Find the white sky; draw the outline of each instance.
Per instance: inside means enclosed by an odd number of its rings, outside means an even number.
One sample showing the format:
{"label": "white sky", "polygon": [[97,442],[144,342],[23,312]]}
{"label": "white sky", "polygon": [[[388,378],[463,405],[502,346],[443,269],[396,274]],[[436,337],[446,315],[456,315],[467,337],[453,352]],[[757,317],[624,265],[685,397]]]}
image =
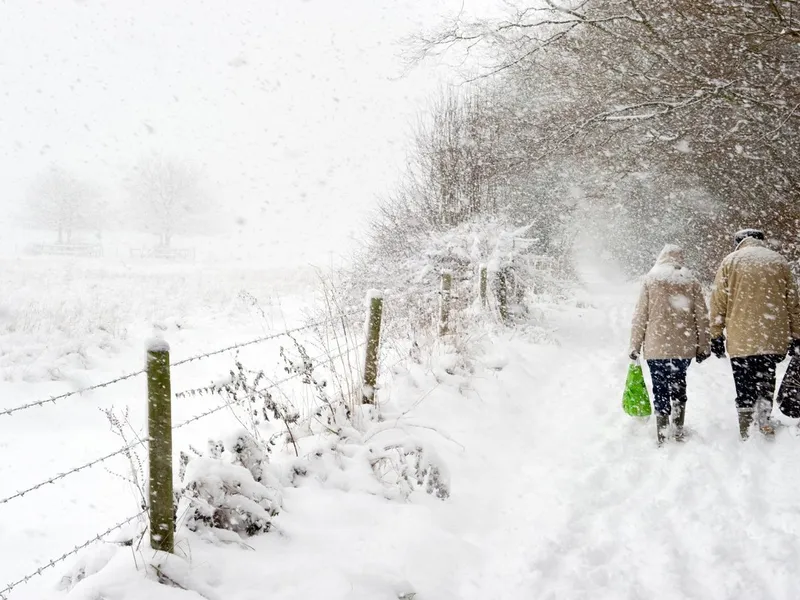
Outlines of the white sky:
{"label": "white sky", "polygon": [[358,229],[353,218],[364,216],[375,196],[392,189],[404,160],[411,125],[428,95],[440,85],[432,65],[400,80],[397,39],[461,8],[461,0],[193,0],[1,0],[0,9],[0,215],[19,214],[30,179],[54,162],[101,187],[112,201],[122,195],[120,181],[139,157],[155,151],[203,164],[224,211],[216,221],[223,227],[244,219],[243,236],[282,235],[291,238],[325,239],[320,249],[329,252]]}

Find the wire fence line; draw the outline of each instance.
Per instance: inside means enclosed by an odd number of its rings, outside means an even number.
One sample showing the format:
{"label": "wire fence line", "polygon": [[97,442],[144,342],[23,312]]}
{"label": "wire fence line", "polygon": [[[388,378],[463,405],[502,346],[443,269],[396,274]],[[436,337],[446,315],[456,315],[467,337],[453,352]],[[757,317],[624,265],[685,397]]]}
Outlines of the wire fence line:
{"label": "wire fence line", "polygon": [[[65,471],[11,495],[0,499],[0,505],[6,504],[15,499],[20,498],[34,491],[72,475],[81,472],[117,456],[125,454],[139,447],[147,444],[148,440],[146,437],[86,463]],[[363,347],[364,342],[343,352],[331,357],[326,354],[319,355],[309,360],[316,366],[330,364]],[[173,430],[181,428],[231,406],[231,402],[226,402],[173,426]],[[207,386],[183,391],[175,394],[175,398],[183,398],[193,394],[202,393],[207,393],[212,390],[214,386]],[[286,377],[271,383],[264,390],[274,389],[294,379],[301,377],[302,373],[295,373]]]}
{"label": "wire fence line", "polygon": [[[260,337],[247,341],[193,356],[170,363],[171,367],[179,366],[234,350],[287,336],[327,324],[338,323],[339,319],[353,317],[361,311],[353,311],[348,313],[343,313],[334,317],[316,321],[305,325]],[[146,370],[142,369],[121,376],[108,381],[43,399],[0,410],[0,417],[14,414],[21,411],[48,404],[110,386],[120,382],[146,374]]]}
{"label": "wire fence line", "polygon": [[54,403],[60,400],[113,385],[122,381],[131,379],[147,372],[143,369],[116,378],[105,382],[55,396],[6,409],[0,411],[0,416],[11,415],[17,412],[50,403]]}
{"label": "wire fence line", "polygon": [[[351,360],[351,356],[370,344],[370,339],[356,345],[347,333],[347,320],[357,315],[364,315],[363,310],[344,312],[308,324],[193,356],[166,365],[168,373],[171,368],[249,346],[327,325],[344,329],[346,339],[333,350],[343,350],[331,357],[330,349],[312,358],[302,349],[297,365],[285,366],[288,376],[268,383],[263,391],[275,389],[293,380],[308,378],[311,369],[326,365],[332,365],[339,361],[349,370],[360,371],[360,361],[363,356]],[[86,470],[120,455],[128,454],[138,448],[154,442],[150,437],[146,436],[104,455],[65,471],[0,499],[0,507],[40,489]],[[5,600],[11,591],[98,541],[112,532],[145,515],[150,511],[148,507],[78,545],[0,590],[0,600]],[[105,382],[70,392],[1,410],[0,415],[12,415],[21,411],[110,386],[143,375],[153,378],[154,374],[145,368]],[[230,407],[235,403],[229,400],[171,427],[176,430]],[[224,390],[224,384],[205,386],[173,394],[173,398],[184,398],[199,393],[219,392]]]}
{"label": "wire fence line", "polygon": [[96,542],[101,540],[107,535],[122,528],[129,523],[145,515],[150,510],[146,508],[138,513],[118,523],[104,531],[97,534],[88,540],[57,557],[52,559],[47,563],[34,571],[17,580],[6,585],[4,589],[0,590],[0,599],[7,600],[9,592],[18,586],[26,583],[46,570],[55,566],[60,563]]}
{"label": "wire fence line", "polygon": [[[232,402],[224,402],[224,403],[210,409],[186,420],[174,426],[173,430],[179,429],[194,422],[198,421],[207,416],[214,414],[231,406]],[[362,343],[343,352],[324,361],[319,361],[328,355],[326,354],[309,359],[318,366],[322,365],[331,364],[337,360],[344,357],[350,353],[364,347],[366,344]],[[302,373],[295,373],[286,377],[271,383],[262,390],[266,391],[277,388],[286,383],[302,376]],[[176,397],[185,397],[189,395],[201,393],[208,393],[213,390],[213,385],[208,387],[191,389],[176,394]]]}
{"label": "wire fence line", "polygon": [[200,360],[232,350],[249,346],[280,338],[284,336],[290,336],[296,333],[312,329],[319,326],[333,323],[337,323],[339,319],[351,317],[361,313],[364,311],[353,311],[349,313],[343,313],[334,317],[320,320],[301,326],[272,334],[259,337],[246,342],[236,344],[180,360],[181,361],[172,362],[170,366],[173,367]]}
{"label": "wire fence line", "polygon": [[[188,419],[172,427],[174,431],[192,423],[200,420],[210,415],[230,407],[233,404],[230,402],[224,402],[224,403]],[[272,389],[298,377],[298,375],[293,375],[280,380],[263,389],[265,390]],[[197,390],[191,390],[186,393],[191,393]]]}
{"label": "wire fence line", "polygon": [[89,462],[61,473],[21,491],[19,491],[7,497],[0,499],[0,505],[5,504],[17,498],[20,498],[40,488],[90,468],[118,455],[124,454],[134,449],[147,443],[147,439],[144,438]]}

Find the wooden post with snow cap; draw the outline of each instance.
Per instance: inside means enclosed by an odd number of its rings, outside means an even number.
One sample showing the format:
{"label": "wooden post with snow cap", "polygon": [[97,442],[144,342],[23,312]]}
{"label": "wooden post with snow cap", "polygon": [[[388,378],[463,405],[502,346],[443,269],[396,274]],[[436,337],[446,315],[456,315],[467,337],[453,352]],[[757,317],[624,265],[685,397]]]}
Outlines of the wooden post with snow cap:
{"label": "wooden post with snow cap", "polygon": [[172,445],[171,394],[169,345],[163,339],[153,339],[147,345],[148,423],[149,459],[149,506],[151,547],[155,550],[174,553],[174,533],[175,527],[173,490]]}
{"label": "wooden post with snow cap", "polygon": [[479,285],[481,304],[484,308],[487,304],[487,298],[488,276],[488,269],[486,265],[480,265],[479,274]]}
{"label": "wooden post with snow cap", "polygon": [[442,272],[441,277],[440,302],[439,329],[439,336],[446,336],[450,331],[449,321],[450,311],[450,306],[452,283],[452,274],[448,272]]}
{"label": "wooden post with snow cap", "polygon": [[362,404],[375,404],[375,392],[377,383],[379,350],[382,319],[383,299],[381,293],[375,290],[370,290],[367,295],[367,302],[369,309],[368,319],[366,324],[367,334],[367,342],[365,354],[364,375],[362,394]]}

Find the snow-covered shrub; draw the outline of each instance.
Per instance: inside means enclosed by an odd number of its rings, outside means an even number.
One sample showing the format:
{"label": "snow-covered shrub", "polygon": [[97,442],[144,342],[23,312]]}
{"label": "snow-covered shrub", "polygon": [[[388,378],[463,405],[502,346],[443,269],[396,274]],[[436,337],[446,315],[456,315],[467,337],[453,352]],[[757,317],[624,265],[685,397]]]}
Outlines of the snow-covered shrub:
{"label": "snow-covered shrub", "polygon": [[191,531],[208,530],[229,530],[245,537],[269,531],[274,516],[278,514],[281,504],[280,486],[275,479],[267,475],[265,468],[267,457],[263,448],[246,432],[241,432],[232,442],[228,449],[222,441],[211,441],[206,455],[196,452],[194,456],[181,452],[181,487],[178,493],[178,517]]}
{"label": "snow-covered shrub", "polygon": [[384,428],[377,411],[364,406],[354,412],[352,399],[343,394],[341,385],[329,385],[329,379],[336,379],[337,366],[313,360],[304,346],[295,341],[293,348],[281,347],[284,370],[305,402],[303,409],[298,409],[299,400],[265,376],[263,371],[249,369],[237,360],[227,379],[194,392],[198,394],[217,394],[227,399],[229,405],[246,429],[228,441],[211,441],[206,452],[181,453],[181,488],[178,494],[178,515],[190,530],[210,533],[214,539],[225,538],[221,529],[248,536],[268,531],[280,507],[282,486],[297,485],[312,479],[327,487],[366,492],[403,501],[418,489],[442,499],[449,497],[449,484],[445,469],[431,447],[398,431],[390,440],[377,436]]}
{"label": "snow-covered shrub", "polygon": [[283,349],[286,373],[297,374],[318,403],[305,418],[297,421],[293,439],[295,450],[304,450],[289,468],[289,483],[299,486],[304,478],[312,477],[326,485],[348,490],[356,489],[382,495],[390,499],[407,499],[413,491],[422,490],[444,500],[449,496],[449,482],[445,468],[431,447],[404,434],[398,435],[397,430],[391,440],[382,440],[377,436],[387,428],[381,421],[378,411],[366,406],[354,411],[348,399],[330,387],[326,379],[318,374],[316,366],[302,346],[297,345],[298,359],[291,356]]}
{"label": "snow-covered shrub", "polygon": [[299,420],[299,413],[288,402],[280,402],[276,384],[261,370],[252,370],[245,367],[241,361],[237,359],[227,378],[204,387],[191,390],[178,395],[178,397],[189,396],[218,395],[224,397],[228,406],[235,411],[255,443],[261,440],[263,425],[272,420],[283,423],[291,438],[290,426]]}
{"label": "snow-covered shrub", "polygon": [[500,278],[505,278],[510,315],[523,318],[530,315],[530,305],[541,297],[559,299],[564,296],[571,279],[569,256],[552,256],[543,253],[535,224],[516,227],[510,219],[502,217],[480,217],[446,229],[422,229],[406,234],[407,243],[390,251],[377,245],[358,257],[353,270],[343,275],[337,290],[352,303],[368,288],[385,290],[384,325],[385,337],[395,340],[405,338],[422,345],[429,344],[435,333],[439,310],[441,273],[452,273],[451,316],[457,323],[460,319],[467,328],[478,318],[480,275],[481,266],[488,267],[489,308],[497,314]]}
{"label": "snow-covered shrub", "polygon": [[309,452],[293,462],[288,472],[288,484],[300,487],[311,478],[323,486],[348,491],[358,490],[396,500],[406,500],[415,492],[420,491],[444,500],[450,496],[450,483],[447,469],[432,447],[398,429],[389,430],[384,423],[374,421],[364,433],[353,428],[341,428],[337,435],[330,434],[321,439],[309,437],[305,439],[310,445]]}
{"label": "snow-covered shrub", "polygon": [[466,223],[451,230],[420,229],[409,233],[407,243],[399,247],[377,245],[358,257],[351,273],[345,275],[341,288],[345,295],[363,297],[364,290],[372,288],[386,291],[385,325],[393,338],[404,334],[410,329],[413,339],[421,339],[432,333],[438,318],[439,292],[442,272],[446,271],[452,273],[454,310],[465,307],[476,298],[479,264],[488,262],[492,249],[492,238],[504,228],[501,222],[487,221]]}
{"label": "snow-covered shrub", "polygon": [[[441,272],[453,273],[454,312],[469,306],[477,299],[480,265],[495,264],[506,280],[510,278],[502,243],[524,230],[528,251],[555,260],[555,269],[561,273],[569,272],[573,232],[571,226],[579,195],[570,182],[570,174],[561,163],[537,162],[535,168],[519,158],[531,149],[520,150],[516,122],[520,107],[501,88],[485,81],[449,91],[433,101],[417,128],[406,171],[393,194],[381,200],[369,228],[369,238],[352,267],[342,274],[342,292],[354,307],[368,288],[387,291],[386,326],[398,335],[411,333],[411,339],[423,343],[436,324]],[[521,290],[516,307],[523,306]]]}
{"label": "snow-covered shrub", "polygon": [[450,482],[447,472],[430,445],[426,445],[407,437],[396,443],[371,448],[372,455],[371,466],[378,479],[385,485],[397,488],[406,497],[416,490],[421,490],[440,499],[447,499],[450,495]]}
{"label": "snow-covered shrub", "polygon": [[[280,484],[267,474],[268,456],[273,446],[284,436],[294,444],[294,439],[291,427],[300,419],[299,413],[288,402],[278,402],[277,387],[262,370],[250,370],[237,359],[227,379],[189,392],[189,396],[214,394],[224,397],[229,408],[235,412],[245,429],[226,444],[222,441],[210,441],[205,453],[193,451],[194,456],[181,452],[181,488],[177,495],[178,513],[191,531],[206,530],[216,531],[227,530],[247,537],[269,531],[273,518],[278,512],[281,503]],[[271,421],[281,423],[283,428],[264,439],[265,424]]]}

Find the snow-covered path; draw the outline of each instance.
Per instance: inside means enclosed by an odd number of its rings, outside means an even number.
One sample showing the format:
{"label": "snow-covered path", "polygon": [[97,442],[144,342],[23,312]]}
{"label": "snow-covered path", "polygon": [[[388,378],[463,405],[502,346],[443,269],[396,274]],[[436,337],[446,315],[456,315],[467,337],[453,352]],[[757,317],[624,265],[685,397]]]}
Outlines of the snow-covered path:
{"label": "snow-covered path", "polygon": [[495,415],[481,427],[487,439],[493,440],[492,457],[483,467],[492,474],[492,500],[497,513],[487,519],[484,538],[473,540],[483,548],[483,565],[464,580],[462,598],[705,598],[796,598],[800,589],[800,480],[798,476],[799,441],[789,428],[780,430],[774,443],[755,438],[745,445],[738,441],[729,363],[714,359],[690,368],[687,424],[693,436],[686,444],[655,448],[654,423],[638,424],[621,412],[620,401],[625,372],[628,325],[636,288],[595,272],[585,281],[592,308],[551,314],[561,344],[558,348],[525,347],[499,377],[520,382],[517,389],[486,413]]}

